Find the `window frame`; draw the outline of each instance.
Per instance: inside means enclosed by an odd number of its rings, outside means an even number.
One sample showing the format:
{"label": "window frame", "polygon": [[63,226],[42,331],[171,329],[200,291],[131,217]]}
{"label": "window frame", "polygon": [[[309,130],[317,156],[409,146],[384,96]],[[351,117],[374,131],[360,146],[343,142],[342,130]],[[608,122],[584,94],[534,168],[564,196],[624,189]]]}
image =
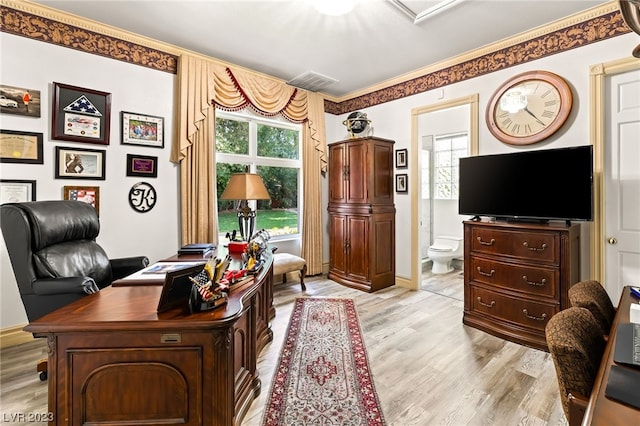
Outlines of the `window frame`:
{"label": "window frame", "polygon": [[[458,157],[469,156],[469,131],[459,131],[457,132],[447,133],[434,136],[433,143],[433,174],[434,178],[433,183],[433,200],[459,200],[459,190],[454,192],[453,188],[459,184],[459,162],[455,165],[452,157],[454,152],[462,152],[463,148],[457,149],[453,149],[452,144],[454,138],[464,136],[466,140],[464,151],[464,155]],[[438,180],[438,170],[447,168],[450,170],[449,176],[452,178],[447,182],[451,187],[451,195],[448,197],[444,197],[439,194],[437,187],[440,182]],[[438,166],[437,162],[438,154],[448,152],[450,160],[450,165],[446,167]],[[442,151],[437,149],[438,142],[446,139],[450,141],[450,148]],[[454,175],[453,170],[457,169],[458,173]]]}
{"label": "window frame", "polygon": [[[301,240],[302,230],[302,214],[303,208],[302,185],[303,181],[302,164],[302,124],[289,122],[282,118],[267,118],[254,114],[247,110],[235,112],[224,111],[217,109],[216,118],[249,122],[249,129],[248,154],[221,153],[216,151],[215,156],[215,162],[244,165],[249,166],[249,173],[257,173],[258,166],[277,167],[287,167],[297,169],[298,173],[298,190],[297,195],[298,217],[298,232],[294,234],[276,235],[271,236],[271,241]],[[257,152],[258,148],[258,128],[259,124],[273,127],[277,127],[298,132],[298,159],[291,159],[259,156]],[[252,209],[257,210],[257,200],[250,200],[249,205]]]}

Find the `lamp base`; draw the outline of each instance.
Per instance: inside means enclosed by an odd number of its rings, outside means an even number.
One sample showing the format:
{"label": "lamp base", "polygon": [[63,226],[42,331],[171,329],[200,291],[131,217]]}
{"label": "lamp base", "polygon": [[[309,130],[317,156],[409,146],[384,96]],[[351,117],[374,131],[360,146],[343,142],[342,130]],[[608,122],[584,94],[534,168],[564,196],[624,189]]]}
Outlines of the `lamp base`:
{"label": "lamp base", "polygon": [[251,209],[248,204],[247,200],[241,200],[238,205],[237,212],[238,222],[240,234],[243,241],[248,241],[252,237],[255,225],[256,212]]}

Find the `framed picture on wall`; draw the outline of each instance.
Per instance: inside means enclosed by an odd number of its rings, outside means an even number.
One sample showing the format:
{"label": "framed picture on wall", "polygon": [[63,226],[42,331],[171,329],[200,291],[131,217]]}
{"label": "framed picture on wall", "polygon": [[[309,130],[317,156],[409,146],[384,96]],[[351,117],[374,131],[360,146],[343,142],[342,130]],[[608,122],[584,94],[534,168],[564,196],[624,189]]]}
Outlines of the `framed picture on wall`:
{"label": "framed picture on wall", "polygon": [[408,191],[408,175],[406,174],[400,174],[396,175],[396,192],[399,193],[407,193]]}
{"label": "framed picture on wall", "polygon": [[99,199],[100,191],[98,186],[64,186],[63,191],[63,200],[72,200],[84,202],[91,205],[95,208],[97,213],[99,214]]}
{"label": "framed picture on wall", "polygon": [[3,130],[0,130],[0,163],[13,163],[36,164],[43,164],[43,133],[38,133],[8,130]]}
{"label": "framed picture on wall", "polygon": [[150,177],[154,178],[157,177],[157,165],[158,157],[152,156],[147,156],[131,154],[127,154],[126,176],[145,177]]}
{"label": "framed picture on wall", "polygon": [[26,180],[0,179],[0,204],[32,201],[36,201],[36,180]]}
{"label": "framed picture on wall", "polygon": [[88,179],[105,180],[105,164],[106,150],[96,150],[57,146],[55,149],[55,178],[64,179]]}
{"label": "framed picture on wall", "polygon": [[395,158],[396,168],[402,169],[403,168],[407,168],[408,166],[408,158],[407,160],[408,150],[406,149],[399,149],[395,151]]}
{"label": "framed picture on wall", "polygon": [[0,85],[0,113],[20,115],[37,118],[41,116],[41,98],[40,91],[35,89],[2,85]]}
{"label": "framed picture on wall", "polygon": [[164,118],[156,116],[121,111],[122,144],[145,146],[163,148],[164,146]]}
{"label": "framed picture on wall", "polygon": [[51,139],[107,145],[109,144],[111,97],[110,93],[63,84],[54,82]]}

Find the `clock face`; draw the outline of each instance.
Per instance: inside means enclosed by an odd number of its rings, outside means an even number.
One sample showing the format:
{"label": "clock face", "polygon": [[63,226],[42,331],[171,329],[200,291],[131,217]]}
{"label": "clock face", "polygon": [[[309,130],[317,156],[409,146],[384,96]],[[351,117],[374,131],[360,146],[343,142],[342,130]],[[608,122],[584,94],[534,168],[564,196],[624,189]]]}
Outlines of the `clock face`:
{"label": "clock face", "polygon": [[487,110],[487,122],[491,133],[503,142],[516,145],[523,145],[538,142],[548,137],[557,131],[565,122],[570,112],[572,101],[571,90],[564,80],[554,74],[542,71],[522,73],[503,84],[493,96]]}

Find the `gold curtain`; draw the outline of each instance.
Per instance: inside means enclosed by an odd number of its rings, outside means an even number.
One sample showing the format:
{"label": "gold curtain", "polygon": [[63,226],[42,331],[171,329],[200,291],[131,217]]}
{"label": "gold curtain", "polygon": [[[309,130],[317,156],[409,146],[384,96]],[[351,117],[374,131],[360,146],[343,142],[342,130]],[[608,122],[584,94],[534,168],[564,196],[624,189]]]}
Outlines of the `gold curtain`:
{"label": "gold curtain", "polygon": [[322,273],[322,254],[323,248],[322,217],[321,176],[326,170],[326,152],[323,148],[325,144],[324,98],[316,93],[308,93],[308,120],[303,126],[303,171],[304,175],[303,182],[303,194],[318,194],[314,196],[304,197],[303,208],[302,256],[307,262],[307,275],[316,275]]}
{"label": "gold curtain", "polygon": [[180,190],[181,236],[182,244],[212,242],[217,244],[217,215],[215,161],[215,106],[213,102],[215,85],[211,63],[182,55],[179,65],[179,84],[177,137],[173,141],[171,156],[171,161],[180,163]]}
{"label": "gold curtain", "polygon": [[[211,62],[183,55],[180,61],[179,73],[180,83],[180,104],[179,137],[174,139],[171,161],[181,162],[181,200],[183,243],[186,243],[185,235],[191,239],[212,234],[209,241],[217,241],[217,207],[215,181],[215,107],[212,103],[225,110],[236,111],[249,107],[262,116],[274,116],[280,114],[292,122],[303,123],[303,194],[319,194],[315,196],[304,199],[302,235],[302,255],[307,261],[307,270],[309,275],[322,273],[321,174],[326,173],[327,167],[324,116],[324,100],[321,95],[292,87],[281,82],[240,69],[234,69]],[[201,214],[193,214],[206,207],[210,209],[211,220],[205,221]],[[205,177],[203,168],[206,164],[209,170]],[[199,183],[204,179],[208,179],[208,183]]]}

